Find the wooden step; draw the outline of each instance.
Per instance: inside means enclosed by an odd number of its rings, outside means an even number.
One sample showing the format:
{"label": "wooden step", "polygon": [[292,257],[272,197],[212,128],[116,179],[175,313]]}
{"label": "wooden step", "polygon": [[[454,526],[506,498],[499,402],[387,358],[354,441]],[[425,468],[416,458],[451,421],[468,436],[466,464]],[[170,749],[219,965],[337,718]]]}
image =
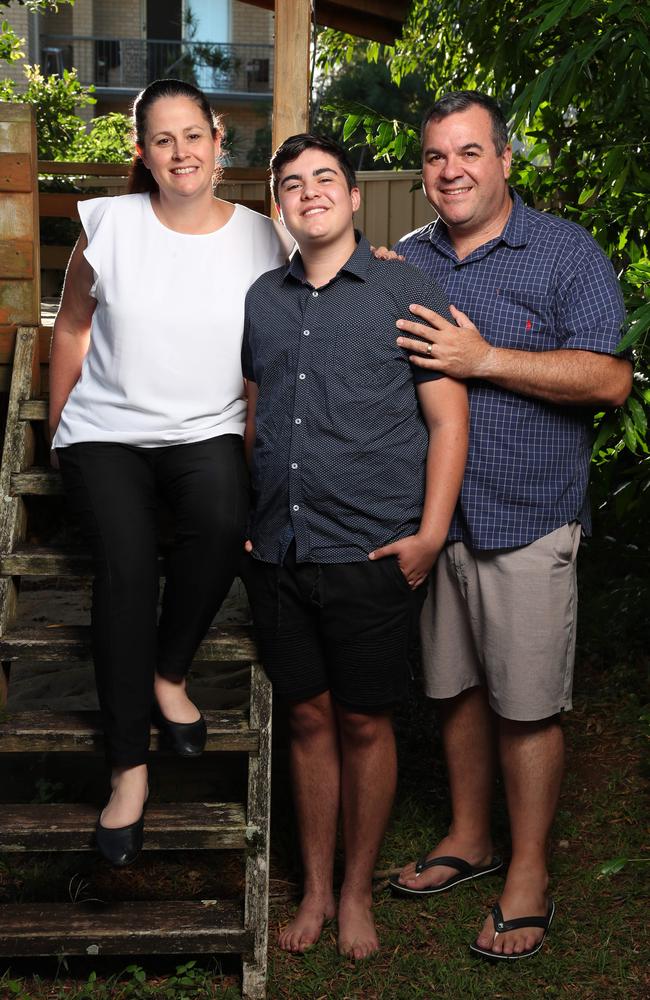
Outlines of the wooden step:
{"label": "wooden step", "polygon": [[[36,627],[13,629],[0,637],[0,661],[24,660],[37,662],[48,661],[90,661],[90,626],[52,626],[48,627]],[[209,629],[194,658],[197,662],[220,661],[254,662],[258,657],[249,626],[224,625]]]}
{"label": "wooden step", "polygon": [[251,936],[243,927],[242,905],[239,901],[205,900],[196,902],[154,902],[55,904],[51,903],[0,905],[0,956],[97,955],[224,953],[246,953],[251,948]]}
{"label": "wooden step", "polygon": [[56,495],[64,493],[63,483],[59,472],[55,470],[41,469],[35,469],[31,471],[11,474],[10,494],[14,496],[31,495]]}
{"label": "wooden step", "polygon": [[[92,571],[90,554],[83,548],[72,548],[38,547],[29,545],[20,545],[14,551],[0,554],[0,575],[58,577],[89,577]],[[164,556],[159,556],[159,571],[163,575],[164,567]]]}
{"label": "wooden step", "polygon": [[48,401],[45,399],[32,399],[19,402],[19,420],[31,420],[46,421],[48,418]]}
{"label": "wooden step", "polygon": [[[99,712],[82,711],[66,713],[41,712],[11,713],[0,722],[0,753],[52,752],[103,751],[103,735]],[[235,710],[204,712],[208,731],[206,751],[236,751],[256,754],[259,749],[259,732],[250,728],[247,716],[244,712]],[[151,727],[151,750],[162,750],[158,729]]]}
{"label": "wooden step", "polygon": [[[246,824],[243,806],[238,803],[192,803],[178,804],[149,804],[146,808],[144,850],[182,850],[245,849],[247,845]],[[0,826],[0,852],[88,851],[94,849],[94,833],[98,810],[92,805],[51,803],[47,804],[3,804],[0,808],[2,819]]]}
{"label": "wooden step", "polygon": [[91,562],[89,554],[84,549],[74,550],[69,548],[61,549],[42,547],[20,546],[13,552],[0,554],[0,574],[4,575],[19,576],[71,577],[88,576],[91,572]]}

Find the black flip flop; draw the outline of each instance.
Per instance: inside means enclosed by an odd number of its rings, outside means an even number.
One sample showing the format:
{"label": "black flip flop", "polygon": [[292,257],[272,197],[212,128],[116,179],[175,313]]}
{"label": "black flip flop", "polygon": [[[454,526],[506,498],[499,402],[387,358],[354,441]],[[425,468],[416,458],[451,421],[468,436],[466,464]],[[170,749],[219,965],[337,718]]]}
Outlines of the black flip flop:
{"label": "black flip flop", "polygon": [[499,903],[495,904],[491,912],[495,930],[495,935],[504,933],[513,930],[526,927],[541,927],[544,932],[540,941],[535,947],[519,953],[508,954],[496,953],[488,949],[484,949],[474,943],[469,946],[471,952],[476,955],[489,960],[515,960],[532,957],[540,950],[545,940],[556,910],[554,901],[550,899],[546,916],[531,916],[504,920]]}
{"label": "black flip flop", "polygon": [[499,871],[503,866],[503,860],[495,855],[487,866],[473,866],[465,860],[454,856],[441,856],[427,860],[425,855],[416,862],[416,875],[435,867],[448,867],[456,869],[458,873],[439,885],[422,888],[414,888],[406,886],[399,882],[397,876],[390,877],[389,882],[392,890],[400,894],[414,896],[431,895],[446,891],[463,882]]}

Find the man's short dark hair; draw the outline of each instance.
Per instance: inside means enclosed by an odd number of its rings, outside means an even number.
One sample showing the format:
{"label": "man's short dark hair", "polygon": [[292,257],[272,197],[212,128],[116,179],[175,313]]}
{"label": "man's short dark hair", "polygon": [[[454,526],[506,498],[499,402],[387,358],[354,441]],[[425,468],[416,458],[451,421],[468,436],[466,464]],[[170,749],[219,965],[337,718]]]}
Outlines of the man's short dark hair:
{"label": "man's short dark hair", "polygon": [[492,137],[497,155],[501,155],[508,144],[508,130],[505,118],[498,103],[491,97],[480,92],[471,90],[452,92],[445,95],[433,104],[423,119],[421,129],[421,139],[423,143],[426,128],[430,121],[437,121],[452,114],[465,111],[473,106],[479,106],[486,110],[491,117]]}
{"label": "man's short dark hair", "polygon": [[334,141],[324,136],[312,133],[304,133],[292,136],[285,140],[276,150],[273,154],[270,161],[271,175],[271,191],[275,204],[279,201],[278,195],[279,177],[284,166],[296,159],[307,149],[318,149],[332,156],[336,159],[348,185],[349,190],[357,186],[355,171],[345,149]]}

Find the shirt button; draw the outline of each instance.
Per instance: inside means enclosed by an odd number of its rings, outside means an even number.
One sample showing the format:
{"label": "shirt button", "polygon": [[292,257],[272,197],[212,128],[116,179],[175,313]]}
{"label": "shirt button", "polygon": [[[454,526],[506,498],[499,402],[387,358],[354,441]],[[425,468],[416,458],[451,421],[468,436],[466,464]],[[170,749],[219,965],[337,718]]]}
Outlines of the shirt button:
{"label": "shirt button", "polygon": [[301,380],[305,380],[306,376],[304,373],[300,373],[299,375],[299,379]]}
{"label": "shirt button", "polygon": [[299,506],[300,505],[294,504],[292,509],[296,512],[300,510]]}
{"label": "shirt button", "polygon": [[294,462],[295,463],[291,463],[291,468],[294,470],[298,469],[298,464]]}
{"label": "shirt button", "polygon": [[295,424],[298,425],[300,425],[302,421],[301,422],[301,418],[296,418],[295,420]]}
{"label": "shirt button", "polygon": [[313,291],[312,292],[312,297],[318,297],[319,292],[315,290]]}
{"label": "shirt button", "polygon": [[303,333],[304,336],[309,336],[310,334],[310,330],[304,330]]}

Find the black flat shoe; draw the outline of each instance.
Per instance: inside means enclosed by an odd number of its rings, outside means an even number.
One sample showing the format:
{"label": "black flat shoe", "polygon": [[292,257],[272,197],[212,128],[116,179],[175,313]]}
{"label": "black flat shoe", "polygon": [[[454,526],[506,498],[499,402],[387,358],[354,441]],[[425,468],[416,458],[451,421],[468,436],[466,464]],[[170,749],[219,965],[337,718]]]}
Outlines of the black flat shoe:
{"label": "black flat shoe", "polygon": [[143,842],[144,810],[139,819],[130,825],[113,829],[104,827],[98,818],[95,833],[95,840],[98,851],[112,866],[121,867],[131,864],[142,849]]}
{"label": "black flat shoe", "polygon": [[159,707],[155,704],[153,714],[154,722],[158,728],[165,742],[174,752],[183,757],[195,757],[200,755],[204,750],[207,738],[207,726],[204,718],[201,714],[199,719],[191,723],[175,723],[165,718]]}

